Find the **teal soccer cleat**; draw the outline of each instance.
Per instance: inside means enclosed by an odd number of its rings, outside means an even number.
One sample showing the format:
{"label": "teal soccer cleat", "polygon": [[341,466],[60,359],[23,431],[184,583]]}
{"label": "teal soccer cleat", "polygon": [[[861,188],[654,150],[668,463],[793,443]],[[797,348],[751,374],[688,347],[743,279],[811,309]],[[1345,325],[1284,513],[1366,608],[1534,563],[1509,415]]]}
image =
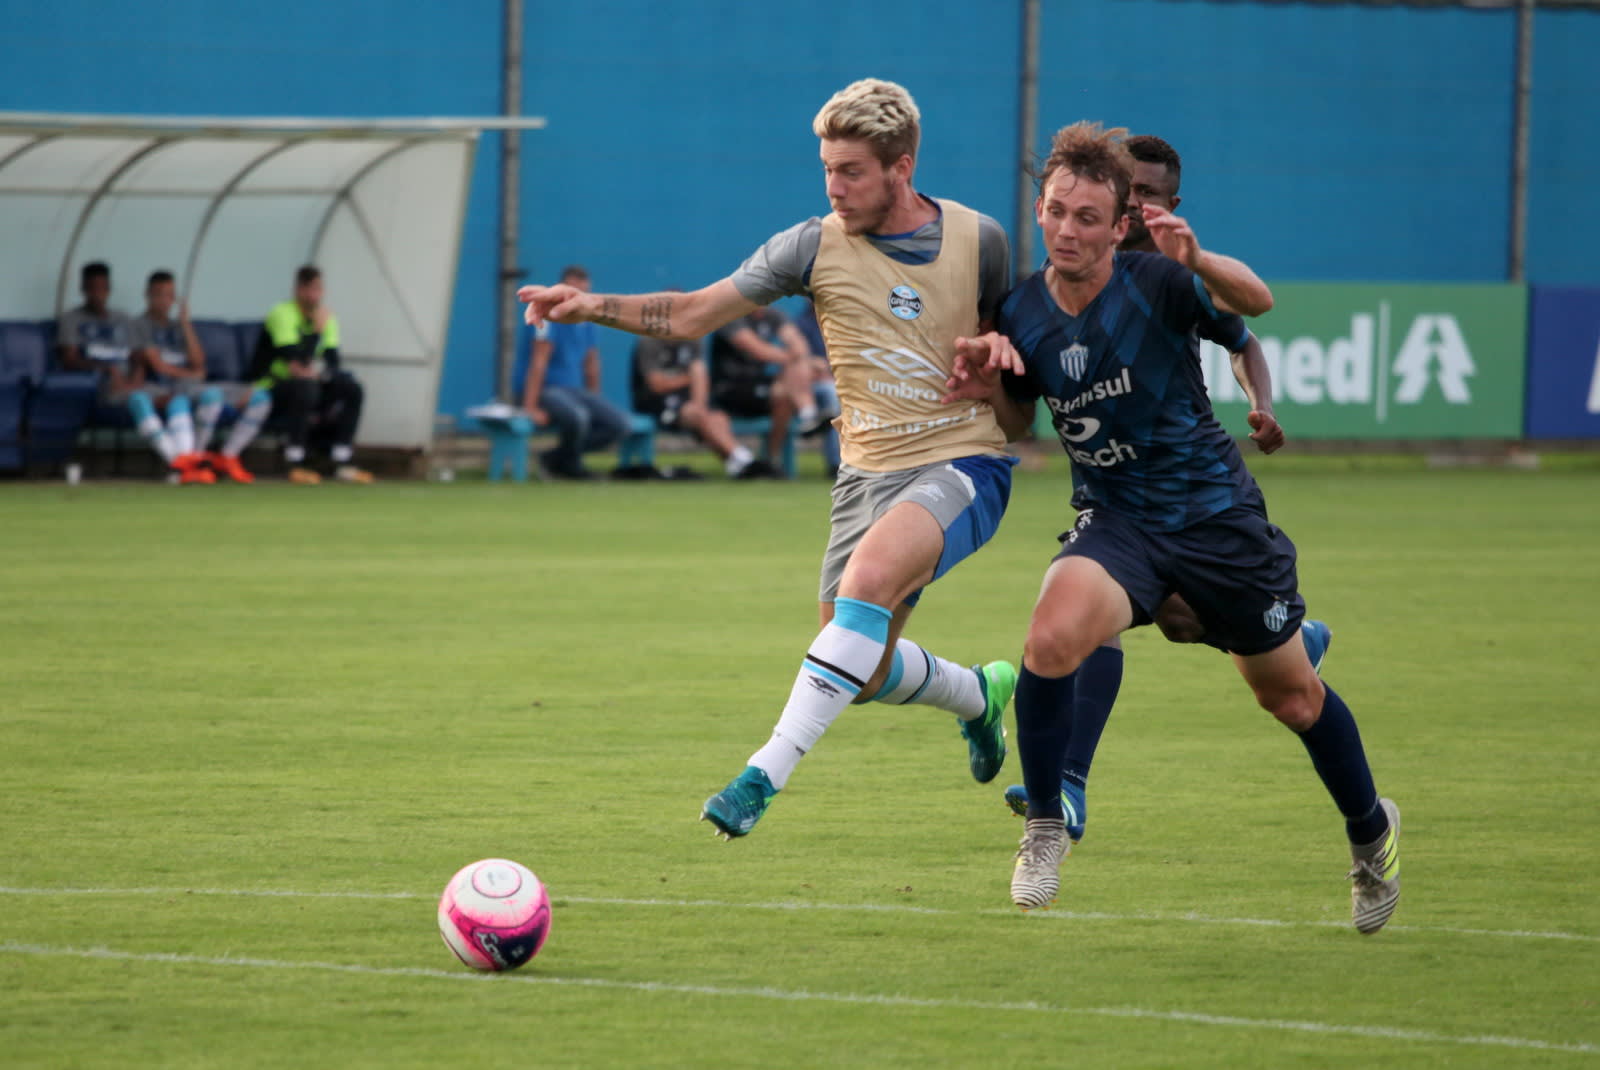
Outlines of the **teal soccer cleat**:
{"label": "teal soccer cleat", "polygon": [[1324,621],[1307,619],[1301,624],[1301,637],[1309,659],[1315,672],[1320,675],[1323,663],[1331,643],[1331,629]]}
{"label": "teal soccer cleat", "polygon": [[1004,724],[1004,711],[1017,686],[1017,672],[1014,666],[1004,661],[995,661],[983,666],[974,666],[986,704],[984,713],[980,718],[962,722],[961,731],[969,746],[969,765],[972,776],[980,783],[987,783],[997,776],[1004,763],[1007,752]]}
{"label": "teal soccer cleat", "polygon": [[[1070,781],[1064,779],[1061,783],[1061,799],[1068,837],[1073,844],[1080,843],[1085,833],[1086,817],[1086,796],[1085,789]],[[1026,818],[1029,798],[1026,788],[1022,785],[1011,785],[1005,790],[1004,798],[1011,811],[1018,817]]]}
{"label": "teal soccer cleat", "polygon": [[755,766],[747,766],[743,772],[718,793],[705,801],[700,820],[708,820],[716,827],[715,835],[725,840],[748,835],[764,813],[773,797],[778,793],[765,772]]}

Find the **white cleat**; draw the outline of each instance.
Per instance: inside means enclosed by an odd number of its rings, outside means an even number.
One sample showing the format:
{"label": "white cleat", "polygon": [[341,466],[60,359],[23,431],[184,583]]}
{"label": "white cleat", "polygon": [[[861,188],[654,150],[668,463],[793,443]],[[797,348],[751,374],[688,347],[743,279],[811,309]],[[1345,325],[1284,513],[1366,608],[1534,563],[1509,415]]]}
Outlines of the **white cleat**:
{"label": "white cleat", "polygon": [[1025,911],[1036,908],[1047,908],[1056,898],[1059,888],[1059,866],[1070,849],[1064,819],[1027,819],[1024,834],[1017,852],[1011,883],[1012,902]]}
{"label": "white cleat", "polygon": [[1400,867],[1398,855],[1398,844],[1400,833],[1400,813],[1394,801],[1384,798],[1379,801],[1389,819],[1389,829],[1373,844],[1351,847],[1353,866],[1348,875],[1352,882],[1352,919],[1359,932],[1370,935],[1381,929],[1393,914],[1400,895]]}

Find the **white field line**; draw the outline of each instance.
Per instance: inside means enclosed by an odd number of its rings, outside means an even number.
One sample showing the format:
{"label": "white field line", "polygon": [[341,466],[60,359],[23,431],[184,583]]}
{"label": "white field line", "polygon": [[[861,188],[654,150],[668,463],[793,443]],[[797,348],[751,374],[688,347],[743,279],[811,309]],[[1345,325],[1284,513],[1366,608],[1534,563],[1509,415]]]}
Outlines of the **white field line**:
{"label": "white field line", "polygon": [[[1018,910],[982,908],[968,911],[888,903],[839,904],[802,901],[738,902],[652,898],[618,898],[574,896],[551,893],[555,904],[732,910],[819,911],[965,917],[974,915],[1016,917]],[[199,896],[376,900],[434,900],[433,894],[410,892],[311,891],[283,889],[155,888],[41,888],[0,886],[0,896],[59,896],[82,895],[125,896]],[[1292,920],[1213,916],[1190,912],[1089,912],[1054,909],[1029,913],[1028,917],[1051,921],[1134,921],[1270,928],[1350,928],[1350,922],[1329,920]],[[1512,930],[1391,924],[1384,931],[1487,937],[1600,943],[1600,935],[1556,931]]]}
{"label": "white field line", "polygon": [[375,967],[354,964],[164,953],[142,953],[103,948],[78,948],[0,942],[0,954],[61,958],[68,957],[170,965],[327,972],[356,975],[525,984],[730,998],[994,1012],[1036,1013],[1149,1020],[1248,1030],[1261,1030],[1478,1047],[1494,1047],[1579,1054],[1600,1054],[1600,1044],[1550,1042],[1531,1038],[1488,1035],[1453,1035],[1424,1030],[1217,1015],[1136,1007],[1070,1007],[1029,1002],[968,1000],[891,995],[822,992],[761,987],[717,986],[519,974],[491,975],[462,970]]}

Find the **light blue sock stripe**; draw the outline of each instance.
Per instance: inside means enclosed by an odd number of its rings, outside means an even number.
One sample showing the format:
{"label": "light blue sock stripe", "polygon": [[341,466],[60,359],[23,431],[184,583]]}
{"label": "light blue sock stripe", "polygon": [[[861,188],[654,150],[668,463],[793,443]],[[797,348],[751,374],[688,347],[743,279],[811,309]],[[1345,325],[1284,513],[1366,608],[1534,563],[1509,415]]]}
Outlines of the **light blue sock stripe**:
{"label": "light blue sock stripe", "polygon": [[847,598],[836,598],[833,624],[878,643],[886,643],[892,612],[888,609],[868,602]]}
{"label": "light blue sock stripe", "polygon": [[127,403],[136,425],[155,415],[153,403],[149,395],[141,391],[137,391],[128,396]]}
{"label": "light blue sock stripe", "polygon": [[171,398],[168,404],[167,412],[169,420],[176,415],[190,413],[190,405],[188,399],[182,395],[178,395]]}
{"label": "light blue sock stripe", "polygon": [[889,672],[883,685],[868,701],[879,701],[892,692],[899,686],[904,674],[904,659],[897,646],[894,652]]}
{"label": "light blue sock stripe", "polygon": [[859,689],[856,684],[852,683],[833,673],[819,666],[815,662],[808,660],[804,664],[805,671],[824,678],[836,684],[843,690],[852,696],[859,694]]}

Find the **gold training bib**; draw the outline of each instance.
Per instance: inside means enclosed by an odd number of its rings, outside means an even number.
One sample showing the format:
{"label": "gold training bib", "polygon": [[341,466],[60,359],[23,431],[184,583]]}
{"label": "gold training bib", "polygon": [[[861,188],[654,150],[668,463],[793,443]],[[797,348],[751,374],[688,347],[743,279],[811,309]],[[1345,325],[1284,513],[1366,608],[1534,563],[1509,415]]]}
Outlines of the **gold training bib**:
{"label": "gold training bib", "polygon": [[823,219],[820,244],[810,279],[813,300],[840,397],[841,416],[837,421],[843,463],[868,471],[894,471],[971,455],[1005,456],[1005,439],[987,402],[940,403],[954,361],[954,339],[978,333],[979,230],[977,213],[955,202],[942,199],[943,233],[939,255],[929,264],[903,264],[882,253],[864,237],[849,235],[834,214]]}

